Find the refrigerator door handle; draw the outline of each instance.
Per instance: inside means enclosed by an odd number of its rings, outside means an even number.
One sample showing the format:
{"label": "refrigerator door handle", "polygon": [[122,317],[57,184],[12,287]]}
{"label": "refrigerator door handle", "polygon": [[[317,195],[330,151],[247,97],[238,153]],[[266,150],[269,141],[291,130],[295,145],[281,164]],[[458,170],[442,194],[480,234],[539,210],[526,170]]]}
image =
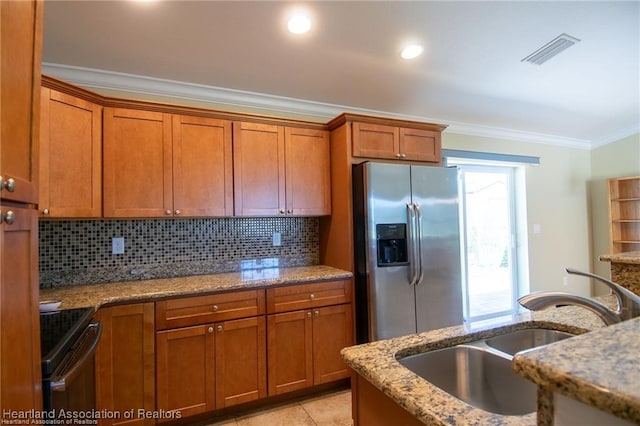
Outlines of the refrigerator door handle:
{"label": "refrigerator door handle", "polygon": [[417,239],[416,262],[418,269],[418,273],[416,278],[415,285],[419,285],[423,281],[424,273],[423,275],[422,254],[422,213],[419,204],[414,204],[414,209],[416,218],[415,223],[416,221],[415,228],[416,228],[415,237]]}
{"label": "refrigerator door handle", "polygon": [[409,270],[409,285],[415,285],[417,278],[417,272],[416,244],[415,223],[415,219],[416,215],[414,206],[411,202],[406,204],[407,210],[407,225],[408,240],[410,245]]}

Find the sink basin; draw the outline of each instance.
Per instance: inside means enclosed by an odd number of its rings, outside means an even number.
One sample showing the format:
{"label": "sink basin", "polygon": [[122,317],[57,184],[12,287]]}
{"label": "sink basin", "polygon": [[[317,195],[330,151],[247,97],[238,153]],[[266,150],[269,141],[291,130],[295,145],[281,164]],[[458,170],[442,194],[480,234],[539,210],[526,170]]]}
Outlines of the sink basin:
{"label": "sink basin", "polygon": [[559,341],[574,336],[571,334],[557,330],[543,329],[523,329],[489,338],[485,340],[486,344],[491,347],[513,356],[520,351],[537,347]]}
{"label": "sink basin", "polygon": [[536,411],[537,385],[519,376],[512,370],[511,362],[515,353],[525,350],[559,341],[574,336],[569,333],[549,329],[533,328],[514,331],[492,337],[454,346],[399,358],[398,362],[416,374],[455,397],[477,408],[500,415],[525,415]]}
{"label": "sink basin", "polygon": [[511,359],[500,356],[478,346],[466,345],[458,345],[452,347],[426,352],[405,357],[398,360],[402,365],[453,396],[475,407],[494,413],[504,415],[523,415],[536,411],[536,398],[537,388],[535,384],[515,374],[511,368]]}

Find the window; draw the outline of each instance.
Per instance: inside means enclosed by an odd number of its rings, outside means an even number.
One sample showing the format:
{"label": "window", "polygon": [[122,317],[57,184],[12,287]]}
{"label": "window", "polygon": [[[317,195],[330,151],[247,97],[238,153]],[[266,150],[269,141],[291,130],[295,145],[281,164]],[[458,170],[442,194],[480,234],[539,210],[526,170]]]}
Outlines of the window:
{"label": "window", "polygon": [[[447,165],[457,165],[460,170],[461,227],[463,235],[465,274],[464,286],[465,308],[465,322],[474,322],[492,319],[517,313],[520,309],[516,299],[529,292],[525,187],[524,183],[525,171],[521,158],[525,159],[524,163],[537,164],[538,159],[531,157],[517,157],[516,162],[508,156],[500,155],[500,161],[490,161],[491,154],[462,152],[468,157],[456,159],[453,153],[447,160]],[[475,158],[471,154],[479,154]]]}

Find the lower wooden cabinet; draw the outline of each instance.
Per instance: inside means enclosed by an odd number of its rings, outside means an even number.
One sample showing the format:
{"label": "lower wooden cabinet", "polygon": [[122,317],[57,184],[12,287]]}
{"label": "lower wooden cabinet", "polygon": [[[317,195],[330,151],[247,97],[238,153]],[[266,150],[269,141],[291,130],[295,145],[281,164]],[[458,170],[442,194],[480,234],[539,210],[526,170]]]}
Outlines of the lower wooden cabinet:
{"label": "lower wooden cabinet", "polygon": [[[341,360],[339,352],[342,348],[353,344],[351,288],[349,280],[295,285],[273,288],[236,291],[162,300],[154,303],[135,304],[101,308],[95,317],[103,323],[103,334],[96,353],[96,393],[98,409],[122,413],[141,410],[165,415],[155,419],[131,418],[100,421],[100,425],[137,424],[150,424],[190,417],[241,404],[350,377],[350,373]],[[271,307],[270,314],[265,316],[266,304]],[[295,311],[282,312],[295,306]]]}
{"label": "lower wooden cabinet", "polygon": [[351,303],[310,309],[268,315],[267,333],[268,337],[268,374],[269,396],[277,395],[349,377],[350,373],[340,357],[340,349],[353,344],[352,317]]}
{"label": "lower wooden cabinet", "polygon": [[265,317],[261,316],[162,331],[157,333],[157,398],[158,410],[178,410],[185,417],[256,400],[267,396],[266,381]]}
{"label": "lower wooden cabinet", "polygon": [[[115,419],[101,419],[100,425],[153,425],[156,421],[138,416],[139,410],[150,412],[155,411],[155,402],[154,303],[143,303],[101,308],[96,314],[96,319],[102,322],[103,333],[96,351],[96,401],[97,409],[120,413],[122,417]],[[137,413],[131,418],[125,418],[125,412]]]}

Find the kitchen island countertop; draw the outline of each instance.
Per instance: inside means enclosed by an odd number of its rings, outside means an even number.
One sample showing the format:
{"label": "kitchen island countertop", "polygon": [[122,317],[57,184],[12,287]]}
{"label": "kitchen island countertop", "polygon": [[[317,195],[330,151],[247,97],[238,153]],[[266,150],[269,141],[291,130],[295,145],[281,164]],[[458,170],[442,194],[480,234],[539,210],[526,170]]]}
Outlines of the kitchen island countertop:
{"label": "kitchen island countertop", "polygon": [[609,254],[599,256],[600,261],[605,261],[615,263],[638,264],[640,264],[640,251],[635,251],[631,252],[627,252],[615,254]]}
{"label": "kitchen island countertop", "polygon": [[[396,359],[396,355],[403,356],[468,342],[519,329],[536,327],[557,329],[577,334],[592,331],[579,337],[518,355],[514,364],[518,372],[538,384],[557,386],[566,395],[575,399],[592,401],[599,398],[602,404],[592,404],[601,409],[606,408],[604,404],[618,401],[617,409],[610,414],[621,415],[619,409],[627,408],[633,416],[640,410],[640,381],[637,356],[638,343],[629,344],[633,339],[638,340],[636,328],[640,329],[640,319],[605,328],[603,322],[593,313],[580,307],[569,306],[537,312],[526,312],[499,323],[489,324],[480,327],[460,326],[437,330],[345,348],[342,352],[343,360],[356,372],[423,423],[439,425],[537,425],[537,413],[520,416],[504,416],[491,413],[473,407],[457,399],[403,367]],[[615,303],[612,295],[599,298],[612,307]],[[618,362],[623,362],[624,369],[613,367]],[[640,422],[640,417],[631,417],[633,421]],[[635,376],[626,379],[632,370]],[[557,363],[553,356],[564,361]],[[567,349],[563,351],[559,345],[564,345]]]}
{"label": "kitchen island countertop", "polygon": [[75,285],[40,290],[40,300],[58,300],[63,301],[59,309],[70,309],[80,307],[92,307],[96,309],[106,305],[152,301],[172,297],[209,294],[224,291],[261,288],[278,285],[349,279],[353,276],[350,272],[322,265],[301,267],[249,269],[239,272],[157,279],[98,284]]}

